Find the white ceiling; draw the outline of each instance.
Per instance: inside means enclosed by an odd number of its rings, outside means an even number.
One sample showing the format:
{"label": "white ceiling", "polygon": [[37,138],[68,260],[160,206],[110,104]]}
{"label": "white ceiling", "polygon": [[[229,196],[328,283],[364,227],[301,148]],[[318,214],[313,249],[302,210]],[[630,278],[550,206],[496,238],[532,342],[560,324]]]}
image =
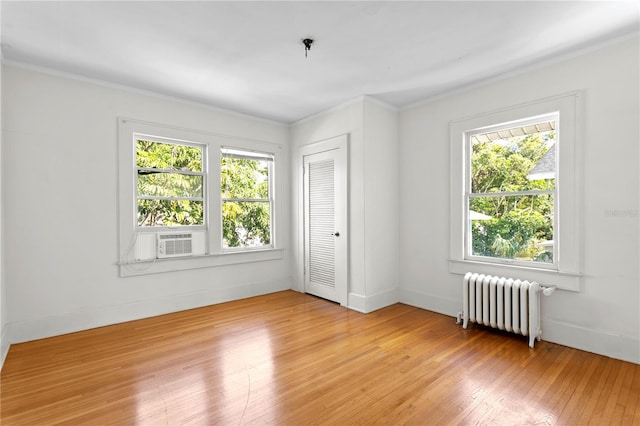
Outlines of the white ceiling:
{"label": "white ceiling", "polygon": [[[364,95],[401,107],[490,79],[612,39],[638,33],[639,23],[638,2],[594,1],[509,1],[312,2],[304,1],[274,2],[161,1],[123,2],[54,1],[32,2],[1,1],[1,31],[2,53],[4,62],[26,64],[110,82],[288,123]],[[306,59],[302,39],[308,37],[316,39]]]}

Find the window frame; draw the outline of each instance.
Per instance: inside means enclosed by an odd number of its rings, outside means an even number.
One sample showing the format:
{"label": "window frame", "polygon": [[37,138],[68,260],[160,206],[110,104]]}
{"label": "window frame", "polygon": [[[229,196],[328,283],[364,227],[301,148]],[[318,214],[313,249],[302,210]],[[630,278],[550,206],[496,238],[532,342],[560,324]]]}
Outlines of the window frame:
{"label": "window frame", "polygon": [[[582,132],[582,95],[580,90],[472,116],[450,122],[450,252],[449,259],[450,273],[463,274],[470,271],[529,280],[571,291],[579,291],[582,277],[581,250],[582,220],[581,207],[581,162],[579,144]],[[502,259],[496,262],[493,258],[478,256],[468,256],[467,209],[468,172],[470,168],[469,135],[532,118],[553,114],[558,113],[556,156],[557,166],[554,205],[554,262],[551,266],[532,262],[524,263]]]}
{"label": "window frame", "polygon": [[[119,275],[123,277],[253,262],[283,259],[283,249],[277,241],[282,241],[277,232],[277,224],[282,216],[282,203],[278,201],[277,194],[282,193],[281,188],[282,182],[276,181],[277,170],[287,166],[278,160],[283,150],[283,146],[277,143],[234,137],[196,130],[192,130],[122,117],[118,117],[118,257]],[[137,185],[136,140],[141,135],[160,141],[175,141],[180,144],[193,144],[205,146],[202,171],[206,171],[206,181],[203,186],[205,202],[204,225],[185,225],[166,227],[139,227],[137,223]],[[220,172],[220,154],[222,146],[232,146],[240,150],[273,153],[272,198],[271,208],[272,236],[271,245],[247,249],[223,250]],[[149,258],[136,260],[136,249],[144,244],[140,237],[146,237],[148,243],[152,235],[174,231],[204,232],[204,254],[166,258]]]}
{"label": "window frame", "polygon": [[[233,158],[238,158],[240,157],[252,160],[263,160],[268,161],[268,198],[264,199],[250,199],[228,198],[223,198],[220,192],[220,230],[221,234],[220,243],[223,252],[232,252],[258,250],[275,247],[275,234],[274,230],[275,226],[274,215],[275,211],[274,207],[275,203],[274,191],[275,175],[275,154],[272,152],[259,151],[240,148],[233,146],[222,146],[220,149],[220,165],[224,157]],[[238,247],[224,247],[223,224],[223,216],[222,211],[224,203],[229,201],[246,202],[269,202],[270,220],[269,230],[270,232],[270,244],[260,246]],[[236,151],[236,153],[227,155],[224,151]]]}
{"label": "window frame", "polygon": [[[471,261],[520,266],[529,268],[557,270],[558,248],[561,244],[559,236],[556,232],[559,228],[557,201],[558,195],[560,167],[558,157],[555,158],[555,169],[556,173],[554,190],[507,191],[490,195],[483,195],[486,193],[472,193],[472,138],[476,135],[519,127],[523,127],[529,125],[552,120],[556,122],[556,128],[560,128],[559,112],[553,112],[539,116],[522,118],[522,119],[464,132],[465,142],[465,196],[464,207],[465,227],[464,231],[465,251],[464,259]],[[554,234],[553,263],[544,262],[526,261],[513,259],[473,255],[472,248],[471,225],[469,219],[470,210],[469,206],[471,198],[495,196],[513,196],[542,195],[551,194],[553,198],[553,230]],[[556,150],[561,142],[558,136],[556,136]]]}
{"label": "window frame", "polygon": [[[206,144],[189,141],[179,140],[139,133],[133,133],[133,139],[134,147],[138,140],[174,145],[179,145],[193,147],[201,149],[202,159],[201,172],[181,171],[175,171],[171,169],[158,169],[158,173],[201,176],[203,180],[202,196],[201,200],[203,204],[203,221],[202,225],[184,225],[162,226],[148,227],[150,226],[140,226],[136,219],[136,226],[139,232],[152,232],[176,230],[202,230],[206,231],[208,228],[207,216],[206,212],[208,208],[208,176],[207,169],[208,145]],[[194,200],[190,197],[166,197],[142,196],[142,199],[188,200]],[[149,168],[145,168],[137,166],[137,151],[134,157],[134,167],[136,171],[136,177],[141,169],[150,170]],[[136,184],[136,208],[137,202],[141,197],[138,191],[137,181]]]}

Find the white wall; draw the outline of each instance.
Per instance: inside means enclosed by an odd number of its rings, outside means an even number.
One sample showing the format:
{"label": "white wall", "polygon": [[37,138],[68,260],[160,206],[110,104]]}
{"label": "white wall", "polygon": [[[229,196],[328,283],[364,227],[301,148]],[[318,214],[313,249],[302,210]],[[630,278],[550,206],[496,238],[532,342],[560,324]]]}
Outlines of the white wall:
{"label": "white wall", "polygon": [[[349,171],[348,175],[349,209],[348,225],[349,229],[349,255],[348,266],[349,296],[348,305],[353,307],[353,302],[365,296],[364,252],[363,248],[364,236],[364,225],[360,218],[364,215],[363,180],[363,126],[362,122],[363,112],[363,106],[361,101],[356,101],[301,121],[291,125],[290,134],[292,158],[292,176],[299,176],[296,159],[299,155],[298,148],[302,146],[332,138],[344,134],[348,135],[348,145]],[[294,262],[296,279],[294,285],[297,290],[304,291],[302,232],[303,221],[301,208],[296,208],[297,213],[294,217],[292,223],[292,243],[294,250]],[[292,205],[298,207],[302,204],[301,185],[293,185],[292,190]]]}
{"label": "white wall", "polygon": [[[60,77],[6,65],[3,71],[5,104],[3,122],[4,221],[6,297],[10,302],[6,313],[12,343],[271,292],[291,288],[290,253],[285,244],[284,259],[124,278],[118,278],[117,139],[117,117],[121,116],[179,127],[256,140],[288,145],[288,126],[109,86]],[[282,239],[288,245],[289,201],[287,192],[278,201],[284,203],[280,225],[283,229]],[[282,157],[284,173],[279,174],[283,188],[289,188],[289,155],[286,151]]]}
{"label": "white wall", "polygon": [[364,183],[365,205],[364,210],[365,242],[364,240],[367,306],[367,312],[395,303],[398,299],[397,291],[399,284],[399,248],[400,244],[399,229],[399,168],[398,111],[377,102],[364,101]]}
{"label": "white wall", "polygon": [[[297,175],[295,156],[299,147],[344,134],[349,134],[349,291],[348,304],[350,308],[365,312],[369,312],[397,301],[398,271],[398,239],[396,214],[397,196],[397,110],[384,105],[362,98],[293,124],[291,128],[293,171]],[[293,241],[296,245],[297,289],[303,290],[301,235],[302,218],[297,215],[293,223]],[[292,203],[295,207],[301,203],[300,188],[295,186],[292,195]],[[381,168],[386,163],[388,169]]]}
{"label": "white wall", "polygon": [[3,247],[4,243],[3,232],[3,213],[4,205],[3,201],[2,178],[3,173],[2,160],[3,143],[2,132],[3,125],[2,124],[2,105],[4,101],[2,95],[2,68],[0,65],[0,369],[1,371],[5,359],[9,349],[9,342],[6,334],[6,322],[5,315],[6,311],[5,307],[6,301],[5,293],[4,266],[4,256]]}
{"label": "white wall", "polygon": [[640,363],[640,291],[638,262],[640,258],[639,241],[640,226],[639,207],[640,180],[639,171],[639,45],[635,38],[496,82],[401,111],[400,122],[401,254],[400,259],[401,301],[453,316],[461,309],[461,276],[450,274],[448,262],[449,232],[449,121],[580,89],[584,89],[584,140],[578,142],[585,174],[583,179],[584,267],[581,293],[558,291],[543,301],[543,339],[625,360]]}
{"label": "white wall", "polygon": [[299,252],[301,221],[296,212],[300,197],[289,175],[298,176],[294,168],[281,177],[292,190],[291,204],[284,195],[284,241],[292,241],[281,260],[125,278],[117,278],[117,115],[238,137],[287,144],[290,139],[292,156],[283,160],[295,165],[297,147],[343,134],[349,134],[350,248],[349,307],[367,312],[398,301],[455,316],[461,305],[461,276],[449,274],[449,134],[449,121],[583,88],[585,113],[582,153],[584,160],[584,280],[580,293],[558,291],[543,301],[543,339],[640,363],[639,215],[638,42],[637,38],[408,109],[399,112],[365,98],[287,126],[132,91],[60,77],[6,65],[1,70],[3,103],[0,141],[2,181],[0,238],[4,244],[4,262],[0,262],[0,347],[5,354],[9,341],[17,342],[289,288],[302,289],[300,259],[289,260]]}

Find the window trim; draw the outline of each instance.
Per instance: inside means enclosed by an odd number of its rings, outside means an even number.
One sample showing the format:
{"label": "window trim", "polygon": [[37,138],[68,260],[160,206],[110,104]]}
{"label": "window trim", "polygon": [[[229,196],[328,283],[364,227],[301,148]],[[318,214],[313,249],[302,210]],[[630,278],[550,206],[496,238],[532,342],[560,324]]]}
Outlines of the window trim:
{"label": "window trim", "polygon": [[[179,171],[171,169],[157,169],[158,173],[177,174],[185,175],[202,176],[203,182],[202,197],[198,198],[186,197],[158,197],[144,196],[140,197],[137,190],[137,180],[135,193],[136,197],[136,206],[139,199],[191,200],[202,201],[203,205],[203,224],[199,225],[187,225],[165,226],[148,227],[139,225],[136,217],[136,227],[138,232],[154,232],[176,230],[202,230],[207,231],[208,228],[207,213],[209,197],[208,192],[209,180],[207,168],[208,148],[207,144],[190,141],[180,140],[134,132],[133,137],[134,147],[137,140],[143,139],[151,142],[175,145],[187,146],[201,149],[202,161],[202,172],[184,171]],[[137,179],[137,172],[140,170],[156,170],[137,166],[137,151],[134,155],[134,167],[135,171],[134,176]]]}
{"label": "window trim", "polygon": [[[275,222],[274,218],[275,210],[274,208],[275,204],[275,154],[270,152],[245,149],[234,146],[221,146],[219,164],[224,157],[231,158],[242,158],[252,160],[265,160],[269,162],[268,169],[268,199],[248,199],[226,198],[220,197],[220,231],[221,235],[220,242],[222,253],[233,253],[249,251],[256,251],[268,249],[276,247]],[[270,244],[262,246],[242,247],[224,247],[224,238],[222,234],[223,224],[222,210],[224,202],[228,201],[247,202],[269,202],[270,216]],[[237,151],[235,154],[226,154],[224,150]]]}
{"label": "window trim", "polygon": [[[449,257],[450,273],[461,274],[471,271],[537,281],[545,285],[555,285],[561,290],[580,291],[582,272],[581,256],[582,215],[580,210],[581,202],[581,162],[578,141],[582,140],[582,92],[575,91],[465,118],[450,122],[450,253]],[[466,136],[481,129],[488,129],[529,118],[547,115],[555,112],[559,114],[558,132],[560,141],[556,148],[557,162],[561,163],[556,178],[556,196],[554,200],[555,220],[554,237],[558,236],[553,268],[541,267],[533,263],[524,265],[515,262],[494,262],[492,258],[478,257],[469,258],[466,253],[466,240],[465,231],[467,176],[467,169],[470,158],[467,149]]]}
{"label": "window trim", "polygon": [[[123,277],[263,261],[282,259],[284,250],[279,244],[277,224],[282,216],[282,203],[277,199],[282,183],[275,179],[278,171],[287,165],[278,160],[284,147],[277,143],[241,138],[176,127],[122,117],[118,117],[118,166],[117,170],[118,182],[118,258],[119,274]],[[204,218],[204,225],[188,225],[173,227],[137,227],[137,187],[135,138],[141,135],[149,136],[155,139],[198,144],[206,147],[203,165],[207,179],[204,186],[206,203]],[[273,153],[273,175],[271,185],[273,185],[272,218],[272,245],[258,248],[222,251],[222,223],[220,181],[220,149],[224,146],[233,146],[244,151],[266,152]],[[136,246],[139,236],[174,230],[201,232],[205,232],[205,254],[161,259],[136,260]]]}
{"label": "window trim", "polygon": [[[472,143],[471,139],[476,135],[518,127],[522,127],[533,124],[553,120],[559,128],[559,111],[533,117],[526,117],[522,119],[483,128],[471,130],[464,132],[465,142],[465,166],[464,217],[465,221],[464,238],[465,260],[483,263],[488,263],[537,269],[557,270],[558,249],[560,237],[557,233],[559,220],[557,207],[559,180],[555,178],[554,190],[539,190],[511,191],[496,193],[474,193],[471,189],[472,185],[471,178]],[[474,198],[496,196],[513,196],[544,195],[551,194],[553,198],[553,208],[554,212],[553,221],[554,238],[553,257],[553,263],[535,262],[485,256],[479,256],[471,254],[472,241],[468,217],[469,213],[469,199]],[[559,161],[556,157],[556,173],[560,173]],[[560,143],[557,137],[556,146]]]}

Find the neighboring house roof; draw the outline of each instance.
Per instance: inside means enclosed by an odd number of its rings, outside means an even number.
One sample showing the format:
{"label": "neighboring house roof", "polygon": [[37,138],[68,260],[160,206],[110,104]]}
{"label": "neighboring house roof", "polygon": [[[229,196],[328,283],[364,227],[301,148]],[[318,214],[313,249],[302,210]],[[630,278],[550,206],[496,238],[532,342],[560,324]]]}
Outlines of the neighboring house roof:
{"label": "neighboring house roof", "polygon": [[555,142],[548,150],[542,158],[538,161],[534,167],[527,176],[529,180],[533,181],[534,180],[552,179],[555,178]]}
{"label": "neighboring house roof", "polygon": [[554,120],[544,122],[499,130],[500,131],[493,131],[486,133],[473,135],[472,140],[474,143],[479,142],[490,142],[509,138],[529,135],[543,132],[547,132],[555,130],[556,124]]}

